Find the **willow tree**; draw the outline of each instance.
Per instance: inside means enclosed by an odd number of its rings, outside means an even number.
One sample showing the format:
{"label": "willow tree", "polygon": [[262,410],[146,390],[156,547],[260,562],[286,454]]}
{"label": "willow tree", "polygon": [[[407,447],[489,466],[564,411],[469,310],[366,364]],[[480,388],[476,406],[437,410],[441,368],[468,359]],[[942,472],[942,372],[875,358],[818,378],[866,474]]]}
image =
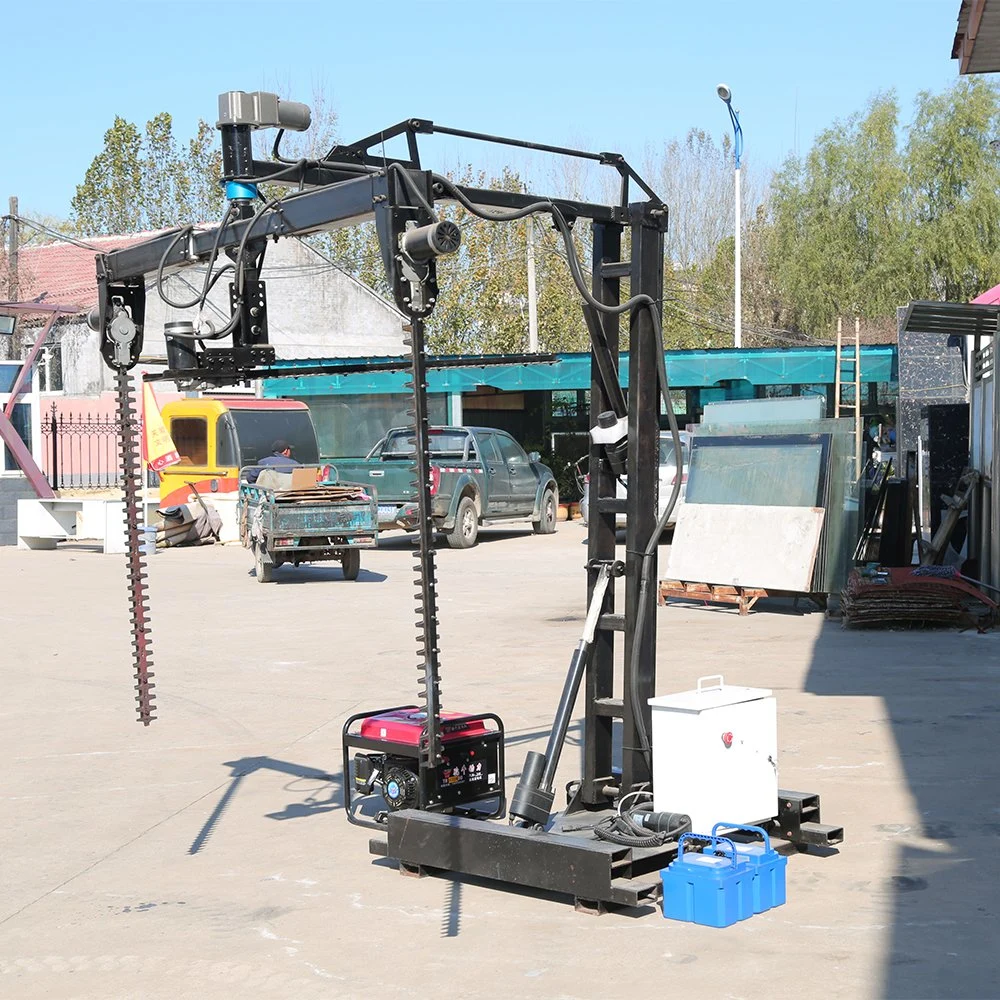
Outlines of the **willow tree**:
{"label": "willow tree", "polygon": [[906,148],[912,224],[919,237],[912,242],[922,295],[965,302],[1000,280],[1000,155],[993,144],[1000,133],[1000,95],[995,84],[976,77],[966,77],[941,94],[920,93]]}

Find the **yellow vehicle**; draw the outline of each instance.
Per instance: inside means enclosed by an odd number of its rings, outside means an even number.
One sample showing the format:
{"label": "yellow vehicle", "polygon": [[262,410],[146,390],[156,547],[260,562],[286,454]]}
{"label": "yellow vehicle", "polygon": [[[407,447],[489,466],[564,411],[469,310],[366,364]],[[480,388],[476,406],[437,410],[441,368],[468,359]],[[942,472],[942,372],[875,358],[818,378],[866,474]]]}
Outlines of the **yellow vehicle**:
{"label": "yellow vehicle", "polygon": [[267,400],[249,397],[180,399],[164,404],[161,416],[182,460],[160,471],[160,508],[184,504],[191,500],[195,489],[201,494],[234,494],[238,493],[240,468],[253,465],[270,454],[274,441],[283,440],[292,445],[294,458],[303,465],[319,465],[317,437],[310,413],[305,403],[293,400]]}

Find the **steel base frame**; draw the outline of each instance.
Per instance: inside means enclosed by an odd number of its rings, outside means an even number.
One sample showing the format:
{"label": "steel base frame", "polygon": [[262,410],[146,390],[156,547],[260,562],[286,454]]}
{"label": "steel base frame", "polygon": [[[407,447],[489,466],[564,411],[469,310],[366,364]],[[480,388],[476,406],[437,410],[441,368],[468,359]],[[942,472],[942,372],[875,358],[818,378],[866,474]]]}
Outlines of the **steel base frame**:
{"label": "steel base frame", "polygon": [[[572,804],[547,831],[531,830],[499,823],[409,809],[388,814],[386,838],[370,838],[369,847],[371,854],[397,860],[403,874],[422,874],[434,871],[473,876],[571,897],[579,911],[602,913],[607,906],[638,907],[656,904],[662,893],[659,872],[677,857],[676,840],[658,848],[631,848],[600,841],[591,832],[598,821],[611,814],[611,810],[576,811]],[[817,794],[779,790],[778,816],[755,824],[764,827],[774,839],[784,840],[802,851],[811,847],[830,848],[843,841],[843,827],[819,824],[820,802]]]}

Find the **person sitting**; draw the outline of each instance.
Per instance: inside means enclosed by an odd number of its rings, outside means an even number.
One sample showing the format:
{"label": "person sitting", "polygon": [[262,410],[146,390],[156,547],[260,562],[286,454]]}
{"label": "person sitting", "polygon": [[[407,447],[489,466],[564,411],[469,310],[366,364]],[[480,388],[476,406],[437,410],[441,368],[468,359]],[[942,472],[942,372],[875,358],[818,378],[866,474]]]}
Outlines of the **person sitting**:
{"label": "person sitting", "polygon": [[247,481],[255,484],[262,470],[269,468],[282,473],[290,473],[293,467],[300,466],[299,462],[292,457],[293,446],[283,440],[279,439],[272,444],[271,454],[259,460],[257,466],[249,471],[247,475]]}

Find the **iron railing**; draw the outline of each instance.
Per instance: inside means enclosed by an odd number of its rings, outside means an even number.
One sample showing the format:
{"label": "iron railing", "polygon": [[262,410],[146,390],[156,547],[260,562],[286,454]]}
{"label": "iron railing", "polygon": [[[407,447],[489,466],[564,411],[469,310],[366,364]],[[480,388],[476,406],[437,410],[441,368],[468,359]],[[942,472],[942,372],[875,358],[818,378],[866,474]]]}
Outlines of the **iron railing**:
{"label": "iron railing", "polygon": [[111,489],[118,486],[120,477],[116,425],[112,417],[60,412],[54,401],[47,418],[42,419],[42,432],[45,444],[45,471],[52,489]]}
{"label": "iron railing", "polygon": [[984,381],[992,377],[994,372],[995,352],[993,342],[989,342],[974,355],[973,372],[974,382]]}

